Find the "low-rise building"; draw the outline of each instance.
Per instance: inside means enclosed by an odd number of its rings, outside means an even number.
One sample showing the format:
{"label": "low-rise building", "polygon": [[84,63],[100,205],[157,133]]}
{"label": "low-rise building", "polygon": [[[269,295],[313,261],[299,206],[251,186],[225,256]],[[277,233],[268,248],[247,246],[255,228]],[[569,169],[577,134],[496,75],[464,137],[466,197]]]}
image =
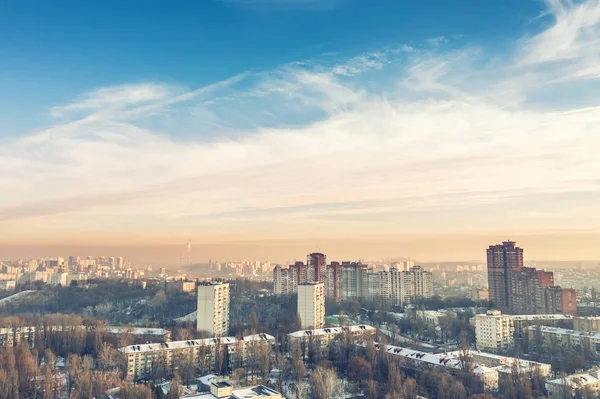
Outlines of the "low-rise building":
{"label": "low-rise building", "polygon": [[512,315],[514,330],[517,335],[522,335],[525,328],[534,325],[539,325],[566,328],[573,328],[574,319],[573,316],[566,314],[534,314],[532,315]]}
{"label": "low-rise building", "polygon": [[589,393],[595,397],[600,393],[600,373],[597,369],[584,373],[571,375],[547,381],[545,385],[549,398],[553,398],[562,399],[574,397],[588,397]]}
{"label": "low-rise building", "polygon": [[[511,381],[512,375],[514,371],[520,374],[524,374],[531,378],[536,374],[547,378],[551,372],[551,365],[549,364],[510,357],[479,351],[469,351],[469,355],[472,359],[474,363],[486,367],[496,370],[498,374],[499,387],[501,391],[506,383]],[[447,353],[451,356],[459,360],[461,354],[460,351]]]}
{"label": "low-rise building", "polygon": [[308,330],[301,330],[288,334],[288,339],[291,345],[300,344],[317,343],[322,348],[326,348],[335,338],[343,335],[344,334],[349,334],[353,339],[366,338],[374,336],[377,330],[373,327],[368,325],[355,325],[353,326],[336,327]]}
{"label": "low-rise building", "polygon": [[457,315],[455,312],[448,310],[416,310],[415,314],[417,318],[423,320],[427,324],[434,326],[440,326],[440,320],[446,319],[451,320],[457,317]]}
{"label": "low-rise building", "polygon": [[491,310],[484,314],[477,314],[475,317],[476,339],[476,345],[478,350],[490,350],[494,351],[508,348],[513,345],[514,339],[514,326],[512,317],[509,315],[503,315],[499,310]]}
{"label": "low-rise building", "polygon": [[530,345],[542,345],[547,346],[556,345],[564,347],[577,348],[589,348],[590,352],[595,355],[600,354],[600,333],[589,333],[574,330],[555,327],[539,326],[531,326],[525,328],[528,340]]}
{"label": "low-rise building", "polygon": [[[474,363],[467,366],[457,357],[450,354],[433,354],[395,346],[374,343],[376,351],[385,351],[390,357],[399,357],[406,361],[404,363],[417,370],[428,368],[442,368],[452,373],[457,372],[471,372],[480,383],[482,388],[487,391],[497,391],[499,378],[497,370]],[[365,347],[366,343],[363,342],[358,344]],[[469,370],[465,369],[466,366]]]}
{"label": "low-rise building", "polygon": [[229,364],[247,363],[252,354],[252,349],[261,344],[269,347],[275,344],[275,338],[267,334],[255,334],[238,339],[234,337],[228,337],[201,339],[127,346],[118,349],[128,357],[127,378],[135,380],[139,380],[153,377],[157,369],[173,372],[182,359],[188,359],[199,365],[205,371],[213,371],[220,373],[222,368],[230,366],[221,364],[225,358],[229,358]]}

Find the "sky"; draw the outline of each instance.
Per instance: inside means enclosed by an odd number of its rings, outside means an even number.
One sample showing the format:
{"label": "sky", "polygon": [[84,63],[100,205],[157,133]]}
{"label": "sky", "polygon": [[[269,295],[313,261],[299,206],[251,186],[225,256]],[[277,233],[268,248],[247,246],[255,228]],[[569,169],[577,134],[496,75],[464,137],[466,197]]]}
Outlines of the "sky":
{"label": "sky", "polygon": [[190,239],[194,261],[246,259],[301,259],[315,248],[337,259],[408,256],[425,261],[484,259],[486,246],[508,239],[517,240],[529,259],[600,259],[600,7],[600,0],[411,1],[361,0],[206,0],[194,2],[135,1],[59,2],[5,0],[0,7],[0,258],[64,255],[80,250],[97,255],[115,250],[137,262],[176,263]]}

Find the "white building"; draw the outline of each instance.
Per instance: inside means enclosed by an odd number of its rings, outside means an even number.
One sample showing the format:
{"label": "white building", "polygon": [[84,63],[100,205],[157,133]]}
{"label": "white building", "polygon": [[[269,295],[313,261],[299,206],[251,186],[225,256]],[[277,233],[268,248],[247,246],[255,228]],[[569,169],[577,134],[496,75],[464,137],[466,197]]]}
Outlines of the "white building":
{"label": "white building", "polygon": [[455,319],[458,315],[454,312],[449,310],[416,310],[415,314],[417,318],[423,320],[427,324],[434,326],[439,326],[440,322],[440,319],[446,318],[449,320]]}
{"label": "white building", "polygon": [[56,286],[60,284],[63,287],[68,285],[67,281],[68,277],[68,273],[60,272],[59,272],[50,276],[49,281],[48,279],[48,284]]}
{"label": "white building", "polygon": [[229,329],[229,316],[230,288],[228,283],[216,282],[210,282],[206,283],[202,283],[197,286],[197,331],[207,331],[217,337],[223,336],[227,334]]}
{"label": "white building", "polygon": [[298,285],[298,312],[301,318],[302,328],[311,328],[318,329],[324,327],[325,323],[325,304],[324,283],[307,283]]}
{"label": "white building", "polygon": [[[442,368],[452,372],[464,371],[462,361],[451,354],[433,354],[395,346],[374,343],[376,351],[384,351],[393,357],[400,357],[404,359],[416,369],[423,368]],[[497,370],[474,363],[471,371],[477,380],[481,383],[484,390],[489,391],[498,391],[499,375]],[[366,342],[361,345],[366,345]]]}
{"label": "white building", "polygon": [[546,382],[545,386],[548,393],[548,398],[554,398],[561,399],[573,397],[586,397],[581,395],[587,391],[596,397],[600,392],[600,373],[597,369],[586,373],[570,375],[552,380]]}
{"label": "white building", "polygon": [[477,314],[475,317],[476,339],[476,345],[478,350],[494,350],[505,349],[511,346],[514,341],[514,326],[512,317],[508,315],[503,315],[500,311],[492,310],[484,314]]}
{"label": "white building", "polygon": [[176,370],[179,360],[187,358],[210,370],[221,373],[219,362],[225,358],[224,354],[227,353],[230,363],[234,364],[241,356],[241,363],[246,364],[252,354],[252,350],[258,345],[264,345],[271,346],[275,344],[275,338],[267,334],[256,334],[239,339],[232,337],[213,338],[135,345],[119,348],[119,351],[127,355],[127,378],[137,380],[151,377],[153,372],[159,367],[165,370]]}

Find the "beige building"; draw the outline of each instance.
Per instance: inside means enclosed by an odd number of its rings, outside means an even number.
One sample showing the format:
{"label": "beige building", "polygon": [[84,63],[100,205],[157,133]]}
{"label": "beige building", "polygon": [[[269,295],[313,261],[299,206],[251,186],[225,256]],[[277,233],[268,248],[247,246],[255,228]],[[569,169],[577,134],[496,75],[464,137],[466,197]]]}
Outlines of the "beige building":
{"label": "beige building", "polygon": [[10,290],[14,290],[16,287],[16,281],[14,280],[0,280],[0,290],[5,290],[9,291]]}
{"label": "beige building", "polygon": [[302,328],[307,328],[319,329],[325,326],[325,304],[324,283],[307,283],[298,285],[298,312],[301,318]]}
{"label": "beige building", "polygon": [[283,397],[280,393],[262,385],[234,389],[230,382],[222,380],[211,381],[210,388],[210,393],[199,394],[191,396],[195,399],[217,399],[215,398],[224,399],[283,399]]}
{"label": "beige building", "polygon": [[514,339],[514,326],[512,317],[508,315],[503,315],[499,310],[492,310],[484,314],[479,314],[475,316],[476,339],[476,345],[478,350],[496,350],[505,349],[513,345]]}
{"label": "beige building", "polygon": [[200,283],[197,287],[197,331],[207,331],[217,337],[227,335],[229,328],[229,316],[230,288],[228,283],[216,282],[209,282],[205,283]]}
{"label": "beige building", "polygon": [[586,373],[570,375],[552,380],[546,382],[545,386],[548,393],[548,397],[551,398],[562,399],[574,397],[586,397],[583,393],[589,393],[597,397],[600,392],[600,374],[598,370],[593,370]]}
{"label": "beige building", "polygon": [[178,292],[182,292],[193,293],[196,288],[196,281],[174,280],[165,282],[165,291],[169,293]]}
{"label": "beige building", "polygon": [[600,333],[600,317],[573,317],[573,329],[576,330],[585,332],[590,333]]}
{"label": "beige building", "polygon": [[230,365],[247,363],[258,345],[263,345],[267,349],[275,344],[275,338],[267,334],[256,334],[239,339],[232,337],[213,338],[148,344],[132,345],[118,349],[127,356],[127,378],[134,380],[152,378],[156,370],[164,370],[172,373],[183,359],[190,359],[197,364],[202,371],[221,373],[224,366],[218,363],[228,357]]}
{"label": "beige building", "polygon": [[539,326],[529,326],[525,330],[530,344],[551,346],[554,345],[565,347],[577,347],[581,348],[588,347],[593,355],[600,354],[600,333],[588,333],[574,330],[555,327]]}
{"label": "beige building", "polygon": [[555,327],[569,328],[573,327],[573,316],[564,314],[536,314],[534,315],[512,315],[515,333],[521,336],[524,332],[525,328],[534,325],[539,325]]}

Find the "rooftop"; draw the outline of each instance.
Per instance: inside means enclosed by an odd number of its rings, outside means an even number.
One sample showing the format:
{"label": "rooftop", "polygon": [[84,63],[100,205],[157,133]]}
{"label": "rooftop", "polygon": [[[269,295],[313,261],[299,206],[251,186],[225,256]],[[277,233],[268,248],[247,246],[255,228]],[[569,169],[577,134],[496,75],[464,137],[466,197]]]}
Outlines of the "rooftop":
{"label": "rooftop", "polygon": [[277,395],[281,395],[278,392],[266,387],[262,385],[257,386],[239,389],[233,389],[233,398],[245,399],[262,398],[266,398]]}
{"label": "rooftop", "polygon": [[550,320],[554,319],[559,320],[569,320],[573,319],[573,315],[557,314],[536,314],[534,315],[514,315],[512,316],[513,320]]}
{"label": "rooftop", "polygon": [[[385,345],[377,343],[374,343],[376,350],[383,350],[392,355],[415,360],[421,362],[427,363],[434,366],[438,366],[461,370],[461,361],[457,358],[448,354],[435,354],[418,351],[411,349],[399,347],[391,345]],[[475,363],[473,371],[474,374],[483,374],[495,372],[495,370]]]}
{"label": "rooftop", "polygon": [[[238,339],[234,337],[224,337],[220,338],[213,338],[190,340],[179,341],[160,343],[155,343],[136,345],[132,345],[118,349],[124,353],[150,352],[154,351],[183,349],[193,347],[213,346],[219,344],[226,345],[230,345],[238,342]],[[270,341],[274,343],[275,339],[273,336],[266,334],[258,334],[242,337],[241,341],[245,342],[254,341]]]}
{"label": "rooftop", "polygon": [[578,337],[588,337],[600,340],[600,333],[596,332],[597,333],[587,333],[587,332],[568,329],[556,327],[540,326],[529,326],[524,329],[530,331],[535,331],[538,329],[543,333],[547,333],[552,334],[569,336]]}
{"label": "rooftop", "polygon": [[576,388],[591,384],[599,383],[600,379],[598,379],[598,371],[588,371],[587,373],[570,375],[565,377],[547,381],[547,384],[560,385],[566,385],[571,387]]}
{"label": "rooftop", "polygon": [[353,325],[355,326],[337,327],[325,328],[321,329],[307,330],[302,330],[290,333],[289,336],[297,337],[299,338],[303,337],[331,335],[340,334],[347,330],[352,333],[359,332],[375,332],[375,328],[371,326],[367,325]]}

